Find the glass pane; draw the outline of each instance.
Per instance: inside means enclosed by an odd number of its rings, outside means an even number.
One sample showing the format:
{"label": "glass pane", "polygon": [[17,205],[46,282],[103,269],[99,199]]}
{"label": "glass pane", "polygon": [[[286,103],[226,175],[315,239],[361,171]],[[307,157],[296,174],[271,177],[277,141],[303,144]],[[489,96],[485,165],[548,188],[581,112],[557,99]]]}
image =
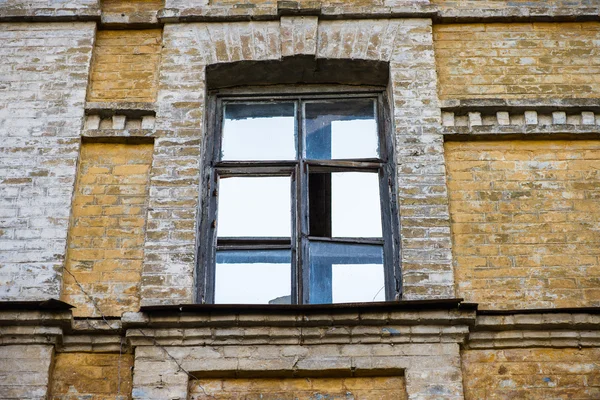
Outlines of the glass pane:
{"label": "glass pane", "polygon": [[225,251],[217,251],[216,260],[215,287],[215,304],[291,304],[291,252],[287,250],[227,250]]}
{"label": "glass pane", "polygon": [[227,177],[219,179],[218,204],[218,222],[217,234],[221,237],[291,237],[291,177]]}
{"label": "glass pane", "polygon": [[383,263],[383,245],[346,244],[342,243],[320,242],[311,242],[309,246],[309,303],[314,304],[385,301],[385,285]]}
{"label": "glass pane", "polygon": [[292,160],[296,159],[295,103],[276,103],[262,104],[240,103],[231,103],[224,106],[224,116],[221,155],[220,160]]}
{"label": "glass pane", "polygon": [[354,99],[350,100],[305,103],[306,155],[307,159],[342,159],[379,158],[379,146],[378,133],[375,109],[375,99]]}
{"label": "glass pane", "polygon": [[360,172],[346,172],[320,173],[309,173],[309,201],[310,223],[310,235],[324,237],[382,237],[381,212],[379,181],[378,173]]}

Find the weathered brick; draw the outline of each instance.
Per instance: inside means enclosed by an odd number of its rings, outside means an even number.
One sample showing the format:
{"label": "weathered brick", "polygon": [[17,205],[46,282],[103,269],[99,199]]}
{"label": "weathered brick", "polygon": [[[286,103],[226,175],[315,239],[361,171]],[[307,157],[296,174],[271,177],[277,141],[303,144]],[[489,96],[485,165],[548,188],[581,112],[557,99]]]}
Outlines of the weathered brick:
{"label": "weathered brick", "polygon": [[0,398],[9,400],[26,399],[39,400],[46,399],[48,394],[48,386],[50,382],[50,367],[52,362],[53,346],[49,345],[31,345],[20,345],[0,346],[0,390]]}
{"label": "weathered brick", "polygon": [[600,354],[598,349],[547,349],[533,348],[531,349],[482,350],[468,350],[463,352],[462,357],[463,372],[465,381],[465,399],[496,398],[516,398],[529,399],[552,398],[565,398],[592,399],[596,398],[600,392],[595,384],[589,382],[598,382],[600,378]]}
{"label": "weathered brick", "polygon": [[599,238],[595,230],[600,218],[600,209],[597,204],[600,175],[590,172],[600,168],[600,141],[500,141],[466,143],[450,142],[446,144],[447,167],[449,176],[450,207],[453,224],[454,260],[459,295],[470,301],[478,302],[482,308],[580,307],[600,304],[597,298],[590,298],[586,291],[594,289],[600,272],[598,242]]}
{"label": "weathered brick", "polygon": [[78,398],[93,399],[110,398],[129,399],[132,385],[132,376],[133,356],[129,354],[85,353],[59,353],[55,357],[51,389],[51,400],[71,400],[75,392]]}
{"label": "weathered brick", "polygon": [[405,386],[404,377],[334,378],[316,378],[276,379],[201,379],[191,381],[189,394],[190,398],[195,400],[214,399],[229,399],[233,396],[238,397],[242,396],[265,399],[294,398],[345,398],[349,397],[370,400],[395,399],[399,400],[408,399]]}
{"label": "weathered brick", "polygon": [[[600,22],[582,23],[532,23],[512,24],[494,23],[486,24],[436,25],[434,29],[435,52],[440,84],[440,97],[444,99],[467,98],[541,98],[574,97],[594,98],[600,87],[593,77],[600,72],[600,61],[594,52],[595,44],[600,38]],[[494,2],[498,6],[503,7],[502,2]]]}
{"label": "weathered brick", "polygon": [[12,202],[2,205],[2,241],[0,245],[0,299],[5,300],[40,300],[59,297],[61,284],[61,270],[65,255],[68,222],[73,185],[76,173],[76,159],[79,146],[79,131],[83,123],[85,93],[94,37],[95,23],[0,23],[0,138],[0,185],[4,191],[2,198]]}
{"label": "weathered brick", "polygon": [[[150,29],[148,30],[120,30],[116,31],[108,30],[98,31],[97,36],[89,90],[87,97],[88,101],[105,102],[119,101],[124,102],[151,102],[155,100],[156,96],[161,45],[162,41],[162,29]],[[124,129],[122,126],[113,129]]]}
{"label": "weathered brick", "polygon": [[[143,253],[146,206],[145,202],[137,206],[127,205],[127,199],[143,199],[148,190],[149,171],[152,160],[153,144],[130,144],[84,143],[81,150],[81,158],[74,200],[69,247],[67,254],[66,266],[88,294],[92,296],[104,315],[118,316],[125,311],[136,311],[139,304],[139,286]],[[74,314],[80,316],[99,316],[97,311],[69,273],[64,276],[64,300],[76,306]]]}

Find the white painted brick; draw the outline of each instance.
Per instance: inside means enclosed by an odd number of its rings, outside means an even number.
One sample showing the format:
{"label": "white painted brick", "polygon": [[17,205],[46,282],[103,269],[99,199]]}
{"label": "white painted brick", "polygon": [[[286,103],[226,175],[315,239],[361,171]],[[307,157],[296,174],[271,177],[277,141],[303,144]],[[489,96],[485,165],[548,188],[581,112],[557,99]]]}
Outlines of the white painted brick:
{"label": "white painted brick", "polygon": [[[0,65],[11,68],[26,65],[33,68],[15,73],[0,73],[1,83],[10,85],[10,93],[0,97],[0,127],[0,139],[3,144],[0,154],[0,177],[4,178],[3,187],[19,189],[18,218],[5,219],[3,230],[48,229],[43,242],[34,237],[27,239],[13,239],[23,244],[25,250],[4,252],[0,268],[1,280],[15,283],[0,286],[0,300],[40,300],[60,297],[61,281],[60,273],[65,255],[67,230],[80,138],[80,131],[84,121],[84,105],[95,30],[94,22],[46,23],[0,23],[0,49],[15,49],[0,56]],[[49,2],[31,1],[31,9]],[[75,54],[77,62],[67,61],[68,52]],[[56,186],[70,189],[63,192],[50,192]],[[0,12],[8,4],[4,2],[0,7]],[[65,4],[54,2],[54,6]]]}
{"label": "white painted brick", "polygon": [[90,130],[98,130],[100,127],[100,123],[101,119],[99,115],[88,115],[86,119],[85,129]]}
{"label": "white painted brick", "polygon": [[114,115],[112,118],[112,129],[121,130],[125,129],[126,117],[127,116],[121,115]]}
{"label": "white painted brick", "polygon": [[481,113],[479,112],[469,112],[468,115],[469,121],[469,125],[470,127],[477,126],[481,126],[482,124],[482,120]]}
{"label": "white painted brick", "polygon": [[553,123],[553,124],[558,125],[563,125],[567,123],[567,119],[566,112],[562,111],[556,111],[552,113]]}
{"label": "white painted brick", "polygon": [[525,115],[524,113],[525,119],[525,125],[537,125],[538,123],[538,116],[536,111],[525,111]]}
{"label": "white painted brick", "polygon": [[504,111],[500,111],[496,113],[496,116],[498,125],[510,125],[510,116],[508,112]]}
{"label": "white painted brick", "polygon": [[451,127],[455,125],[455,114],[452,112],[443,112],[442,115],[442,125]]}
{"label": "white painted brick", "polygon": [[155,120],[156,120],[154,116],[143,116],[142,119],[141,128],[144,129],[154,129],[155,125]]}
{"label": "white painted brick", "polygon": [[582,117],[582,125],[595,125],[595,116],[593,112],[582,112],[581,119]]}

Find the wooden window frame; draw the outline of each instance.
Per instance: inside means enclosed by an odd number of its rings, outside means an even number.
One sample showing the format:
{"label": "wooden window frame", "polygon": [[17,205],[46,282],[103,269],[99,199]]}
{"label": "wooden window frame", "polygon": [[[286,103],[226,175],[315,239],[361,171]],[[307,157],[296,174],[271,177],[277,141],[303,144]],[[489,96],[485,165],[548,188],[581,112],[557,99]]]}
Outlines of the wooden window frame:
{"label": "wooden window frame", "polygon": [[[197,303],[214,304],[216,257],[217,250],[280,249],[290,250],[292,262],[291,297],[292,304],[308,304],[308,247],[310,241],[355,244],[383,244],[385,292],[386,301],[396,301],[402,298],[402,289],[400,225],[397,201],[395,152],[389,103],[384,88],[370,88],[339,91],[330,88],[324,92],[314,92],[303,90],[287,93],[265,91],[240,94],[223,92],[210,93],[207,100],[207,131],[204,144],[199,236],[197,264]],[[308,178],[310,169],[329,172],[378,172],[379,181],[382,223],[382,238],[329,238],[309,236]],[[230,238],[217,240],[216,225],[218,186],[218,176],[290,176],[295,189],[292,193],[292,225],[291,240],[279,238]],[[223,161],[219,160],[222,141],[223,103],[228,102],[267,102],[272,101],[288,101],[296,103],[297,159],[290,161]],[[304,102],[315,100],[340,100],[366,98],[375,100],[380,154],[379,159],[306,160],[304,156]]]}

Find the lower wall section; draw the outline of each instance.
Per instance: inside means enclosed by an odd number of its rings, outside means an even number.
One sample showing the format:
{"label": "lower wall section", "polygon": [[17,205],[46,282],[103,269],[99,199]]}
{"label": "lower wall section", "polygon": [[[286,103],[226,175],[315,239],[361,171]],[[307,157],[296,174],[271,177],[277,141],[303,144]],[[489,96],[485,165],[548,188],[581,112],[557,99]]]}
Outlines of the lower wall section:
{"label": "lower wall section", "polygon": [[[221,388],[246,393],[215,398],[220,399],[339,399],[354,398],[358,400],[385,399],[403,399],[404,390],[411,395],[410,399],[427,400],[439,399],[454,400],[463,399],[459,347],[457,343],[385,344],[370,344],[316,345],[311,346],[291,345],[212,345],[181,347],[177,346],[156,347],[150,346],[137,346],[135,350],[135,362],[133,398],[141,400],[185,399],[204,400],[219,392]],[[323,395],[307,396],[306,378],[296,379],[290,377],[349,376],[353,372],[365,379],[317,379],[313,390]],[[289,379],[249,380],[218,379],[195,382],[189,377],[222,377],[242,376],[289,377]],[[406,390],[401,381],[391,382],[380,376],[400,376],[403,370],[406,378]],[[262,390],[269,393],[279,390],[281,397],[259,397]],[[364,391],[348,398],[343,390],[357,390],[362,386]],[[160,332],[161,337],[168,337],[173,342],[173,332]],[[391,394],[376,390],[396,387]],[[149,332],[142,340],[148,340]],[[382,378],[366,378],[378,375]],[[223,329],[228,332],[236,329]]]}
{"label": "lower wall section", "polygon": [[56,355],[52,386],[52,400],[69,400],[78,399],[93,400],[114,399],[123,400],[131,398],[133,356],[129,354],[71,353],[61,353]]}
{"label": "lower wall section", "polygon": [[571,399],[588,400],[600,398],[600,349],[538,349],[472,350],[464,351],[462,355],[465,397],[466,400],[489,399]]}
{"label": "lower wall section", "polygon": [[16,399],[40,400],[47,399],[48,386],[49,382],[49,375],[53,351],[53,345],[10,345],[6,346],[0,346],[0,399],[7,400]]}
{"label": "lower wall section", "polygon": [[361,378],[308,378],[286,379],[205,379],[190,381],[189,400],[251,399],[274,400],[352,399],[361,400],[404,400],[408,398],[406,392],[404,377],[365,377]]}

